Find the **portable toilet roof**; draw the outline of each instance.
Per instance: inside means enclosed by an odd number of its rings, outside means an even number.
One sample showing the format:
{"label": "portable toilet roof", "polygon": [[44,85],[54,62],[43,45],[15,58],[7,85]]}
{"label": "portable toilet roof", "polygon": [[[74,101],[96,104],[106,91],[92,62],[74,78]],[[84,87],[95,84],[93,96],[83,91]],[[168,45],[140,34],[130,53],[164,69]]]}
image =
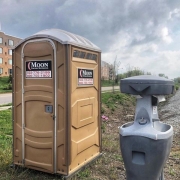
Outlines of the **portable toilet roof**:
{"label": "portable toilet roof", "polygon": [[43,30],[39,32],[38,32],[35,34],[24,39],[18,43],[15,47],[15,48],[24,42],[30,39],[35,38],[50,38],[55,40],[63,44],[69,44],[77,46],[88,49],[99,52],[101,52],[100,48],[87,39],[83,37],[66,31],[59,29],[45,29],[47,30]]}

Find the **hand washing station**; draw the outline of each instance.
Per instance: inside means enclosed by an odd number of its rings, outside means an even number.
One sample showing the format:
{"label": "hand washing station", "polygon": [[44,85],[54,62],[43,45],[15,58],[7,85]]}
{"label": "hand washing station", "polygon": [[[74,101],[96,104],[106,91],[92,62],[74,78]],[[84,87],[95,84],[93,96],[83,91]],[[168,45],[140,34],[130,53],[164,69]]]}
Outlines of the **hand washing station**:
{"label": "hand washing station", "polygon": [[130,122],[125,124],[120,127],[120,143],[122,155],[126,171],[127,180],[164,180],[163,172],[163,168],[168,157],[170,152],[172,141],[173,131],[173,127],[169,125],[160,122],[157,109],[158,102],[160,102],[164,99],[163,95],[167,95],[173,93],[174,86],[173,81],[169,80],[165,78],[147,75],[138,76],[127,78],[121,80],[121,92],[129,94],[136,95],[137,99],[137,103],[136,108],[134,122]]}

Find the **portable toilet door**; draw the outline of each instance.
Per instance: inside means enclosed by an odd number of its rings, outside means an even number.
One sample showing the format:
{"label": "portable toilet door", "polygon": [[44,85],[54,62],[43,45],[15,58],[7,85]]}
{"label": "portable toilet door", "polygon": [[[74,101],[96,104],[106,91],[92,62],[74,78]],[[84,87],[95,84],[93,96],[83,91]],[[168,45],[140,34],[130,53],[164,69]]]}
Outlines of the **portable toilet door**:
{"label": "portable toilet door", "polygon": [[[53,174],[54,170],[54,163],[56,162],[54,159],[54,137],[56,128],[53,127],[57,125],[55,125],[53,120],[56,109],[56,82],[56,68],[53,67],[56,63],[56,48],[52,40],[48,39],[36,39],[25,42],[22,47],[21,50],[22,61],[16,61],[16,67],[15,71],[17,76],[19,76],[19,80],[21,79],[21,83],[19,82],[19,84],[15,83],[15,88],[23,89],[20,91],[16,91],[16,101],[21,99],[21,103],[15,108],[17,108],[15,113],[17,118],[16,121],[20,120],[21,121],[18,127],[23,129],[16,130],[23,133],[21,138],[22,144],[18,141],[16,145],[23,148],[20,148],[22,152],[15,151],[15,158],[16,160],[16,153],[19,154],[17,157],[19,157],[22,164],[26,164],[27,167],[34,167],[34,169],[42,169]],[[17,116],[22,116],[22,120]]]}
{"label": "portable toilet door", "polygon": [[[88,40],[82,37],[62,30],[52,29],[40,32],[21,41],[13,50],[13,129],[14,133],[13,142],[13,161],[15,165],[23,166],[29,168],[50,173],[55,173],[69,175],[99,156],[101,152],[100,111],[100,49]],[[76,52],[81,52],[86,56],[81,56]],[[96,62],[92,59],[96,57]]]}

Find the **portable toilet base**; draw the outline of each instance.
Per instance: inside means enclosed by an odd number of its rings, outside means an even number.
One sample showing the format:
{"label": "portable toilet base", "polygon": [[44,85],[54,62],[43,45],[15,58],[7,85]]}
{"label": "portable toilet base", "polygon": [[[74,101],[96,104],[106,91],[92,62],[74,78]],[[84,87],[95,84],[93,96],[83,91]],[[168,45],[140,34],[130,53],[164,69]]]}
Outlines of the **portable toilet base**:
{"label": "portable toilet base", "polygon": [[88,40],[80,36],[64,31],[56,29],[52,29],[42,31],[21,41],[13,50],[13,135],[13,164],[33,169],[50,173],[61,174],[68,176],[90,162],[101,154],[101,134],[100,111],[100,94],[101,90],[100,83],[101,53],[100,49]]}

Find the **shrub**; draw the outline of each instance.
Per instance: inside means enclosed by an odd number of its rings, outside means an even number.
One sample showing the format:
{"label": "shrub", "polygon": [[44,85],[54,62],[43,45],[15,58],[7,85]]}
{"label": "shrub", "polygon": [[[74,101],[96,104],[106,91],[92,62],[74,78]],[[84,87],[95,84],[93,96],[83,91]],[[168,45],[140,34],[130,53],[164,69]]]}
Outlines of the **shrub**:
{"label": "shrub", "polygon": [[179,86],[177,85],[175,85],[175,90],[178,90],[179,88]]}
{"label": "shrub", "polygon": [[3,90],[12,90],[12,84],[10,83],[4,87]]}

